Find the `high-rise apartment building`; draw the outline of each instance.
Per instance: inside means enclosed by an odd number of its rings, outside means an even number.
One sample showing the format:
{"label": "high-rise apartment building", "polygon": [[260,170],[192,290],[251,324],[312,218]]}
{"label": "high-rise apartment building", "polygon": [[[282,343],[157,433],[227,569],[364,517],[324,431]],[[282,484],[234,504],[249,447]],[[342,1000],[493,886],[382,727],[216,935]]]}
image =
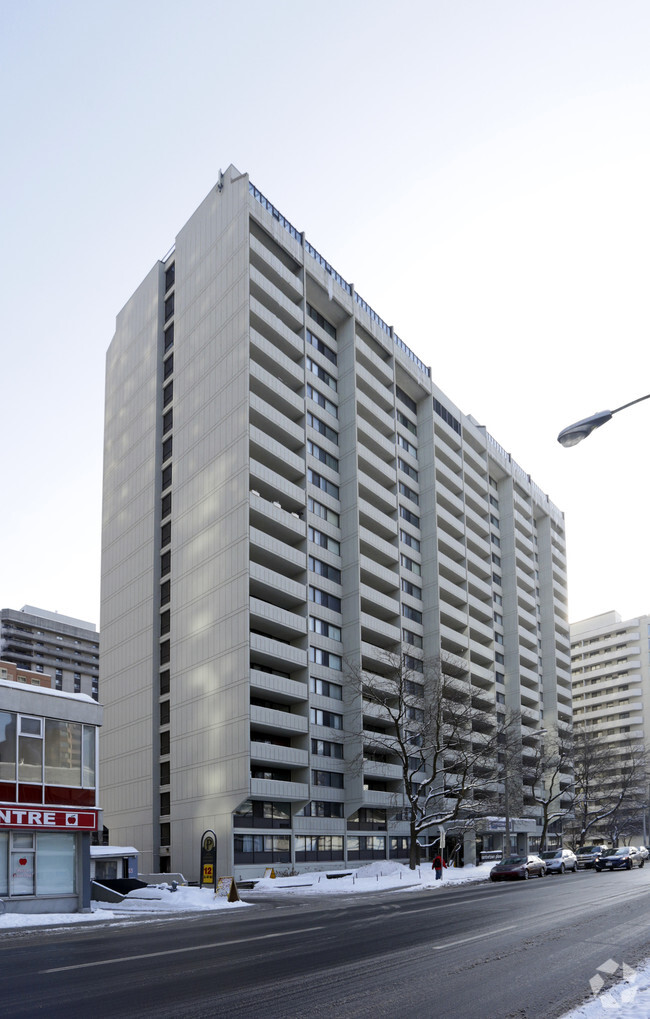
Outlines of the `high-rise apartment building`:
{"label": "high-rise apartment building", "polygon": [[650,616],[646,615],[623,621],[619,613],[610,611],[570,624],[573,704],[574,722],[576,726],[586,725],[598,731],[599,738],[614,746],[634,740],[646,745],[650,731]]}
{"label": "high-rise apartment building", "polygon": [[[490,725],[519,712],[524,767],[539,728],[571,724],[571,696],[563,515],[486,430],[452,404],[431,378],[431,371],[289,221],[232,165],[178,234],[173,250],[153,268],[119,314],[107,361],[102,572],[102,797],[112,841],[139,847],[143,870],[178,871],[197,879],[201,836],[208,829],[217,833],[219,874],[259,874],[265,865],[321,866],[408,855],[408,827],[401,819],[401,770],[397,760],[376,751],[376,735],[386,722],[349,679],[349,664],[377,678],[385,668],[387,652],[404,654],[415,672],[442,653],[461,663],[467,691]],[[522,811],[521,837],[535,833],[534,803],[521,787],[510,799]],[[499,832],[494,817],[482,833],[485,848]]]}
{"label": "high-rise apartment building", "polygon": [[83,693],[98,700],[99,654],[99,635],[94,624],[71,617],[26,605],[20,610],[0,609],[0,659],[13,663],[20,669],[50,675],[52,689],[73,693]]}

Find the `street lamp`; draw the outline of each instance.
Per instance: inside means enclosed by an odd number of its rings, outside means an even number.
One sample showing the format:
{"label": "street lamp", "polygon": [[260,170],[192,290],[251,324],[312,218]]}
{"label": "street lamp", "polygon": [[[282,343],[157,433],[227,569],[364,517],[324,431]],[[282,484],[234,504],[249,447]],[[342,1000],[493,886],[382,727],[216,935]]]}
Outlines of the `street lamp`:
{"label": "street lamp", "polygon": [[566,427],[558,434],[558,442],[565,447],[570,447],[577,444],[599,427],[610,420],[614,414],[635,404],[650,398],[650,393],[610,411],[599,412]]}

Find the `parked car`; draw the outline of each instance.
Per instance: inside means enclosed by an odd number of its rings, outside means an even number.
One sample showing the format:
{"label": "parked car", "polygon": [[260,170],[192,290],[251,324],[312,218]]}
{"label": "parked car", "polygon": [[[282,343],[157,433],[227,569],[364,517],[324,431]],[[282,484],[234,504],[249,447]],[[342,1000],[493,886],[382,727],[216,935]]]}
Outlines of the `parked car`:
{"label": "parked car", "polygon": [[577,872],[578,865],[576,856],[571,850],[563,849],[544,851],[540,855],[545,864],[548,873],[564,873],[569,870]]}
{"label": "parked car", "polygon": [[650,855],[650,852],[646,846],[640,845],[642,846],[636,847],[638,851],[641,855],[643,857],[644,861],[647,860]]}
{"label": "parked car", "polygon": [[630,870],[634,867],[643,867],[646,860],[636,847],[630,846],[624,846],[608,850],[599,857],[595,865],[595,869],[599,872],[606,870],[618,870],[623,869]]}
{"label": "parked car", "polygon": [[584,846],[576,853],[578,867],[588,869],[593,868],[597,859],[602,853],[607,851],[607,846],[600,844],[596,845]]}
{"label": "parked car", "polygon": [[546,873],[546,867],[542,859],[534,855],[512,855],[507,857],[493,867],[490,873],[490,879],[494,881],[516,879],[527,879],[533,876],[544,877]]}

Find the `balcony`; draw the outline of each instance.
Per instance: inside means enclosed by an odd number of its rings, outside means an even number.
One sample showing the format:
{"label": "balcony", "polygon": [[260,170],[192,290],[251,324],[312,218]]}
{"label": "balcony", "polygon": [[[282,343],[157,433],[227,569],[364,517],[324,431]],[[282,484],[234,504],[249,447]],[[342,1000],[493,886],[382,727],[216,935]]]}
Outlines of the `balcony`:
{"label": "balcony", "polygon": [[399,554],[397,546],[383,539],[378,537],[370,530],[362,526],[359,529],[359,536],[361,552],[375,562],[389,569],[392,567],[397,568]]}
{"label": "balcony", "polygon": [[288,578],[282,574],[254,562],[249,564],[249,588],[251,596],[259,598],[264,601],[290,609],[306,603],[307,599],[306,584]]}
{"label": "balcony", "polygon": [[277,506],[272,502],[251,491],[249,495],[250,523],[252,529],[282,543],[287,547],[293,547],[306,538],[306,525],[296,512],[291,513]]}
{"label": "balcony", "polygon": [[249,468],[251,480],[251,486],[264,498],[289,512],[303,512],[305,505],[305,491],[282,476],[252,457],[249,462]]}
{"label": "balcony", "polygon": [[309,725],[307,717],[281,710],[250,705],[250,720],[257,730],[271,732],[280,731],[290,734],[304,734],[308,732]]}
{"label": "balcony", "polygon": [[303,575],[307,564],[305,553],[290,545],[252,526],[250,532],[251,559],[257,563],[284,575],[294,576]]}
{"label": "balcony", "polygon": [[309,766],[309,751],[290,747],[286,747],[264,742],[252,740],[250,744],[250,759],[261,764],[278,764],[288,766],[305,768]]}
{"label": "balcony", "polygon": [[276,668],[280,671],[291,672],[298,668],[307,667],[307,653],[306,649],[296,647],[283,641],[251,632],[249,639],[251,657],[262,664]]}
{"label": "balcony", "polygon": [[[264,671],[251,667],[250,674],[250,687],[251,693],[266,699],[289,704],[294,703],[306,703],[309,695],[307,684],[291,679],[286,676]],[[267,709],[259,709],[256,706],[255,710],[269,710]],[[290,717],[301,717],[296,715]]]}
{"label": "balcony", "polygon": [[258,779],[250,779],[250,793],[252,797],[269,801],[305,801],[309,799],[309,787],[307,783],[283,782],[274,780]]}
{"label": "balcony", "polygon": [[306,637],[307,631],[307,622],[306,617],[291,612],[267,601],[252,597],[250,597],[250,623],[251,629],[260,629],[281,640],[289,641]]}
{"label": "balcony", "polygon": [[250,324],[252,328],[269,340],[292,361],[299,361],[304,355],[304,339],[298,335],[290,328],[275,314],[256,298],[251,295],[250,302]]}

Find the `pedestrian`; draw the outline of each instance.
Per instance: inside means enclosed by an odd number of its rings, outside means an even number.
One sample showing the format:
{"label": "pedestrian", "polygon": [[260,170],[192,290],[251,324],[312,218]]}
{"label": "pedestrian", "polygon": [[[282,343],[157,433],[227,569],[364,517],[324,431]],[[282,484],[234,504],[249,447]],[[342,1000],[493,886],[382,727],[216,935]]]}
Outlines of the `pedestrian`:
{"label": "pedestrian", "polygon": [[433,861],[432,867],[435,871],[435,880],[441,880],[443,875],[443,869],[446,865],[443,859],[440,855],[437,855]]}

